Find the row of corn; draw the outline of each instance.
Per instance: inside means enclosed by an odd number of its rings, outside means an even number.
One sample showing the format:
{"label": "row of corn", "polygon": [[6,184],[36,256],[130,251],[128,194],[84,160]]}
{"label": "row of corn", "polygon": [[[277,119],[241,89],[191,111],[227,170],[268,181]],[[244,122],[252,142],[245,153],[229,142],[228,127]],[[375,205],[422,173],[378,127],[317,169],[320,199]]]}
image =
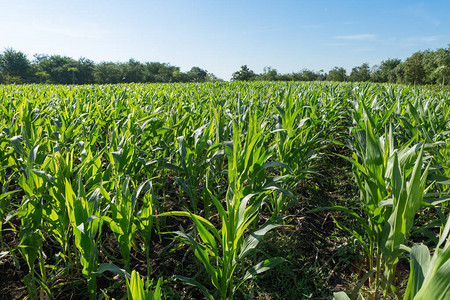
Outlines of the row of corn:
{"label": "row of corn", "polygon": [[[350,297],[402,297],[406,299],[443,299],[450,295],[450,252],[448,212],[450,165],[450,91],[385,85],[318,83],[213,83],[209,84],[140,84],[97,86],[52,86],[48,85],[0,86],[0,218],[2,222],[0,233],[2,257],[13,256],[26,262],[28,273],[23,279],[30,299],[58,298],[54,290],[64,278],[85,278],[90,300],[98,297],[97,279],[105,272],[112,272],[126,278],[128,299],[161,299],[162,279],[153,274],[151,259],[152,248],[169,230],[171,237],[190,246],[190,252],[208,275],[209,283],[175,273],[175,279],[198,288],[207,299],[231,299],[242,294],[242,283],[284,262],[282,257],[262,256],[255,250],[267,232],[285,224],[285,217],[298,198],[299,183],[322,174],[317,172],[323,154],[331,144],[351,148],[353,156],[344,158],[352,163],[356,181],[360,191],[360,207],[322,207],[315,210],[344,211],[357,220],[356,228],[347,228],[336,219],[336,223],[356,238],[369,262],[364,280],[351,291]],[[395,287],[396,265],[404,255],[410,255],[411,271],[406,292]],[[117,241],[120,259],[102,261],[100,253],[110,238]],[[146,260],[146,281],[134,270],[130,255],[134,251],[142,252]],[[173,231],[167,223],[170,218],[190,220],[190,226]],[[4,242],[2,236],[10,231],[16,233],[20,242],[15,248]],[[415,244],[409,237],[415,230],[429,237],[424,244]],[[426,222],[418,227],[415,222],[419,214],[427,214]],[[48,248],[57,249],[50,259],[46,252]],[[335,293],[336,299],[349,297],[346,293]]]}

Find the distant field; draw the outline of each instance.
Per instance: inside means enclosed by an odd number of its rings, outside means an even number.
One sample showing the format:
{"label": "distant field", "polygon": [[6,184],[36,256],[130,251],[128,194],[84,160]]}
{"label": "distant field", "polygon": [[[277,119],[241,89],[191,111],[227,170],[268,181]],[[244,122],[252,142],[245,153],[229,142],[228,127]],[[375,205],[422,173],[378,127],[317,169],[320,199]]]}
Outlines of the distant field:
{"label": "distant field", "polygon": [[[336,292],[345,291],[351,299],[360,293],[367,298],[444,299],[450,296],[449,190],[450,180],[450,92],[448,88],[374,84],[316,82],[306,83],[244,82],[198,84],[137,84],[69,86],[35,85],[0,85],[0,217],[2,221],[0,233],[0,298],[17,299],[88,299],[161,299],[245,299],[328,299]],[[335,298],[346,299],[342,292]]]}

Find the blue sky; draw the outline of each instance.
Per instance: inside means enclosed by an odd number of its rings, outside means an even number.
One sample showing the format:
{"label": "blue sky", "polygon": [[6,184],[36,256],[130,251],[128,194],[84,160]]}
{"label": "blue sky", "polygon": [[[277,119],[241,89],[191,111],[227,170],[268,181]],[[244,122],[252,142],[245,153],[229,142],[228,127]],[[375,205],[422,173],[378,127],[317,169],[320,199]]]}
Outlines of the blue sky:
{"label": "blue sky", "polygon": [[205,1],[172,0],[160,1],[106,1],[0,0],[0,52],[8,47],[25,52],[31,60],[34,54],[58,54],[76,58],[85,57],[96,61],[127,61],[130,57],[140,61],[152,61],[165,62],[181,67],[182,71],[187,71],[193,66],[198,66],[226,80],[244,64],[257,73],[262,72],[265,66],[271,66],[283,74],[298,71],[304,68],[327,71],[338,65],[348,69],[366,62],[372,66],[388,58],[406,58],[416,51],[429,49],[446,48],[450,41],[450,0],[428,1],[263,1]]}

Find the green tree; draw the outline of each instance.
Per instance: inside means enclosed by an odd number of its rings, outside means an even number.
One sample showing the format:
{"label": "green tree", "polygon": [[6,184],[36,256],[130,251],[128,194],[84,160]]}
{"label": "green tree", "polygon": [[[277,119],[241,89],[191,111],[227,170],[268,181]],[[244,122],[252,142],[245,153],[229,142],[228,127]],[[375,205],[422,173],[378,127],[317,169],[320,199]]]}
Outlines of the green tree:
{"label": "green tree", "polygon": [[349,80],[355,82],[362,82],[370,80],[370,71],[369,64],[367,63],[363,63],[361,66],[353,67],[349,77]]}
{"label": "green tree", "polygon": [[159,68],[155,78],[157,82],[167,82],[165,83],[175,82],[182,79],[180,68],[175,66],[171,66],[171,65],[166,63],[162,63]]}
{"label": "green tree", "polygon": [[305,69],[304,68],[301,72],[303,80],[304,81],[317,81],[322,80],[322,77],[320,73],[315,72],[311,70]]}
{"label": "green tree", "polygon": [[403,65],[404,65],[404,78],[405,82],[410,83],[417,84],[421,84],[424,82],[425,76],[425,71],[423,65],[423,58],[424,54],[421,52],[415,52],[411,57],[407,58]]}
{"label": "green tree", "polygon": [[345,68],[341,67],[334,67],[333,69],[329,71],[326,77],[326,80],[331,81],[339,81],[341,82],[346,80],[347,78],[346,72]]}
{"label": "green tree", "polygon": [[218,78],[217,76],[212,73],[208,73],[206,79],[207,82],[223,82],[223,79]]}
{"label": "green tree", "polygon": [[257,75],[251,70],[246,66],[248,65],[243,65],[240,70],[233,73],[232,76],[232,81],[248,81],[256,79]]}
{"label": "green tree", "polygon": [[381,71],[380,66],[376,65],[375,65],[371,68],[370,75],[370,81],[373,82],[385,82],[382,77],[381,75]]}
{"label": "green tree", "polygon": [[390,58],[382,61],[379,68],[382,82],[387,82],[394,83],[398,81],[397,75],[395,71],[396,67],[401,64],[401,60],[397,58],[392,59]]}
{"label": "green tree", "polygon": [[75,73],[74,68],[77,68],[79,62],[69,57],[65,57],[57,55],[48,56],[46,55],[35,55],[35,63],[37,64],[39,72],[43,71],[49,74],[49,82],[56,84],[67,84],[78,83],[77,79],[74,74]]}
{"label": "green tree", "polygon": [[433,77],[436,78],[436,82],[438,83],[442,77],[442,81],[441,83],[442,85],[447,84],[445,83],[450,84],[450,44],[447,49],[445,49],[441,48],[436,50],[435,59],[437,66],[436,70],[433,73]]}
{"label": "green tree", "polygon": [[71,72],[72,76],[72,84],[75,84],[75,73],[79,72],[77,71],[79,70],[75,67],[70,67],[69,66],[68,71]]}
{"label": "green tree", "polygon": [[433,84],[434,83],[441,84],[450,83],[450,45],[448,49],[439,48],[435,51],[426,51],[423,53],[423,57],[422,61],[426,79],[425,82]]}
{"label": "green tree", "polygon": [[137,83],[141,82],[145,82],[145,78],[144,65],[138,61],[134,60],[135,59],[131,59],[126,63],[121,65],[123,77],[123,81],[128,83],[132,82]]}
{"label": "green tree", "polygon": [[46,83],[48,79],[50,76],[47,72],[43,71],[38,71],[34,74],[38,79],[40,84],[41,83]]}
{"label": "green tree", "polygon": [[2,74],[3,82],[8,83],[21,83],[26,82],[30,79],[31,71],[31,66],[29,61],[26,55],[22,52],[13,50],[12,48],[6,48],[2,55],[0,53],[0,71]]}
{"label": "green tree", "polygon": [[205,82],[207,79],[208,72],[206,70],[202,69],[199,67],[194,66],[187,72],[188,80],[191,82]]}
{"label": "green tree", "polygon": [[264,67],[264,72],[259,77],[260,80],[267,81],[275,81],[279,80],[279,75],[276,69],[275,69],[271,67]]}
{"label": "green tree", "polygon": [[95,83],[104,84],[112,84],[121,83],[122,81],[123,75],[119,65],[112,62],[101,62],[94,67],[93,75]]}
{"label": "green tree", "polygon": [[78,69],[77,76],[77,83],[82,84],[87,84],[94,83],[94,74],[95,64],[92,60],[85,58],[81,57],[77,62],[76,68]]}
{"label": "green tree", "polygon": [[403,83],[404,81],[404,63],[401,63],[395,67],[394,72],[396,80],[395,82],[398,83]]}

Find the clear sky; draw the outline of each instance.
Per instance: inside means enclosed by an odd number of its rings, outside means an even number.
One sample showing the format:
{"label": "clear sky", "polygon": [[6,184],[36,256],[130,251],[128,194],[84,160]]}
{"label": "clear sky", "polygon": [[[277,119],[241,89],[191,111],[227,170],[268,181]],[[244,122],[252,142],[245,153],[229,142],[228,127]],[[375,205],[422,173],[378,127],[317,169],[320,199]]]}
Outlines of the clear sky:
{"label": "clear sky", "polygon": [[187,71],[193,66],[198,66],[226,80],[244,64],[259,74],[265,66],[270,66],[282,73],[296,72],[304,68],[327,71],[338,65],[348,69],[366,62],[372,66],[388,58],[406,58],[416,51],[429,49],[446,48],[450,42],[450,0],[408,1],[318,1],[282,1],[250,0],[246,1],[182,0],[149,1],[125,0],[74,0],[70,1],[58,0],[0,0],[0,52],[9,47],[24,52],[32,59],[34,54],[57,54],[76,58],[85,57],[97,62],[105,61],[124,62],[131,58],[144,62],[149,61],[165,62],[181,67],[181,71]]}

